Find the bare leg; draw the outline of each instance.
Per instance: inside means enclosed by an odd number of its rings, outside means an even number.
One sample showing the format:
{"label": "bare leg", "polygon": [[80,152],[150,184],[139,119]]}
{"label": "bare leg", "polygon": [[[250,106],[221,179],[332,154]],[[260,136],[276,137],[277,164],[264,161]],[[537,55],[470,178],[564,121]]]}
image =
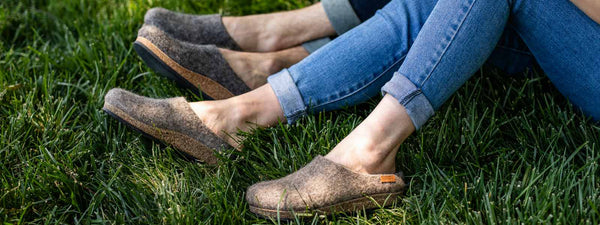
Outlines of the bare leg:
{"label": "bare leg", "polygon": [[[395,156],[400,145],[415,129],[410,118],[402,105],[390,95],[386,95],[369,116],[353,131],[336,146],[326,157],[335,162],[360,173],[393,173],[395,169]],[[215,101],[205,101],[190,103],[191,107],[203,123],[233,146],[238,146],[236,133],[240,130],[247,131],[256,126],[267,127],[275,124],[279,121],[286,121],[276,96],[268,84],[245,94],[225,100]]]}
{"label": "bare leg", "polygon": [[243,50],[248,51],[266,52],[279,50],[289,48],[300,44],[307,41],[333,35],[335,31],[328,19],[321,2],[311,6],[301,9],[283,12],[235,17],[223,17],[223,22],[228,32]]}
{"label": "bare leg", "polygon": [[297,46],[289,49],[279,51],[263,53],[251,52],[242,52],[225,49],[219,49],[222,54],[233,70],[245,83],[250,89],[255,89],[265,84],[266,84],[268,76],[293,65],[300,61],[304,58],[308,56],[308,52],[301,46]]}

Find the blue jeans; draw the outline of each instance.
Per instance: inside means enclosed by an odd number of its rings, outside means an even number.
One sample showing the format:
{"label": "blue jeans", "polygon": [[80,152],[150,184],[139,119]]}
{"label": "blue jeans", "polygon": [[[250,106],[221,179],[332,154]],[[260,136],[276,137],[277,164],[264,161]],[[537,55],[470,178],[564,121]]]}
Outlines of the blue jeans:
{"label": "blue jeans", "polygon": [[[364,22],[374,15],[377,10],[382,8],[391,0],[322,0],[321,3],[328,18],[337,35],[341,35]],[[310,53],[314,52],[319,48],[330,42],[332,37],[325,37],[318,39],[309,41],[302,44],[306,51]]]}
{"label": "blue jeans", "polygon": [[[596,120],[600,119],[600,37],[600,25],[594,22],[567,0],[496,0],[492,1],[474,0],[424,0],[417,1],[393,0],[369,20],[341,36],[297,64],[272,76],[268,80],[278,99],[289,123],[310,112],[333,110],[365,101],[382,91],[393,96],[405,107],[416,128],[420,128],[447,99],[477,70],[488,60],[505,60],[504,65],[513,66],[523,64],[523,61],[512,57],[506,59],[507,50],[516,57],[532,54],[555,86],[576,106]],[[501,44],[519,43],[520,38],[527,47],[522,52]]]}
{"label": "blue jeans", "polygon": [[376,11],[382,8],[390,2],[392,0],[345,0],[349,2],[355,12],[356,16],[362,21],[366,21],[374,15]]}

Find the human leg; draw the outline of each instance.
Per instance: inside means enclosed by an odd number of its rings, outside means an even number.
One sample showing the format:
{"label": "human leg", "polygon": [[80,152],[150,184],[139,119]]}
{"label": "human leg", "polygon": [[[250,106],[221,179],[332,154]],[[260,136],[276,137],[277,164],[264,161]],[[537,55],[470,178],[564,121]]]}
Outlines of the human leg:
{"label": "human leg", "polygon": [[[319,3],[300,9],[282,12],[242,16],[233,16],[219,17],[225,29],[240,49],[246,51],[255,51],[264,52],[280,50],[295,46],[308,41],[337,34],[342,34],[369,18],[379,9],[389,2],[389,0],[368,1],[364,0],[325,0]],[[151,9],[146,15],[145,22],[160,27],[171,33],[180,35],[174,35],[196,44],[218,44],[206,42],[202,36],[206,31],[199,27],[208,25],[203,23],[206,18],[201,16],[177,13],[160,8]],[[326,41],[309,44],[315,49],[323,45]]]}
{"label": "human leg", "polygon": [[331,40],[327,38],[321,39],[315,42],[310,41],[334,35],[341,35],[365,21],[374,15],[376,11],[383,7],[392,0],[324,0],[319,3],[313,5],[302,9],[284,12],[237,17],[223,17],[223,21],[227,29],[243,50],[252,51],[251,49],[263,49],[255,51],[273,51],[288,48],[302,43],[306,50],[310,53],[323,46]]}
{"label": "human leg", "polygon": [[[360,27],[337,39],[326,49],[315,54],[315,56],[306,62],[296,66],[290,72],[284,71],[276,78],[277,88],[267,85],[252,92],[222,101],[207,101],[190,104],[203,123],[209,125],[214,133],[225,139],[235,134],[239,130],[249,130],[248,120],[259,126],[270,126],[278,120],[286,120],[291,123],[302,114],[306,114],[311,101],[303,102],[302,97],[311,100],[315,100],[318,105],[310,110],[315,111],[339,109],[344,106],[356,104],[378,94],[380,88],[400,64],[409,47],[436,1],[429,1],[407,2],[398,1]],[[287,117],[279,116],[277,112],[286,109],[294,109],[287,106],[297,101],[301,101],[304,111],[295,113],[289,113]],[[268,101],[268,107],[257,107],[266,104],[258,101],[271,100],[270,96],[278,101]],[[365,55],[357,55],[365,49],[373,49]],[[254,115],[266,116],[266,119],[254,118]],[[391,17],[397,17],[401,21],[390,21]],[[276,92],[281,96],[288,96],[279,98],[274,93]],[[292,80],[290,74],[294,75],[296,81]],[[325,87],[317,81],[324,81]],[[357,56],[362,58],[357,64]],[[181,47],[182,51],[191,48]],[[181,43],[182,47],[190,43]],[[275,107],[279,110],[272,110],[271,106]],[[238,114],[230,112],[244,112]],[[246,105],[253,106],[241,108]],[[338,74],[344,76],[332,76]]]}
{"label": "human leg", "polygon": [[361,21],[365,21],[372,17],[376,12],[378,10],[382,8],[390,2],[392,0],[348,0],[353,9],[356,14],[356,15]]}
{"label": "human leg", "polygon": [[[333,110],[348,105],[353,105],[378,94],[381,86],[392,76],[392,72],[398,68],[403,60],[406,53],[428,15],[435,2],[404,3],[397,1],[387,10],[383,10],[368,24],[358,28],[337,40],[329,47],[318,53],[306,63],[302,63],[287,71],[281,72],[277,83],[278,87],[259,88],[256,92],[223,101],[209,101],[198,103],[192,103],[194,110],[204,123],[210,124],[213,132],[223,138],[228,139],[239,130],[249,130],[251,125],[268,126],[279,120],[287,120],[292,123],[297,117],[312,111]],[[301,108],[288,107],[297,103]],[[280,115],[287,110],[287,117]],[[232,138],[229,143],[235,146]],[[363,52],[364,48],[372,51]],[[394,21],[390,18],[394,18],[400,21]],[[302,109],[297,112],[292,109]],[[265,116],[260,118],[256,115]],[[397,33],[400,37],[395,37]]]}
{"label": "human leg", "polygon": [[[457,28],[443,35],[444,30],[425,25],[421,33],[432,35],[422,35],[421,41],[416,41],[403,64],[396,75],[383,87],[383,91],[392,95],[405,105],[417,128],[421,126],[434,111],[425,108],[436,109],[477,70],[490,53],[491,46],[498,38],[500,28],[508,25],[518,33],[529,48],[545,72],[562,93],[585,113],[596,119],[600,118],[599,96],[600,76],[597,65],[600,59],[594,56],[600,49],[600,44],[596,41],[600,35],[600,25],[588,18],[571,3],[559,1],[513,1],[504,5],[494,6],[488,16],[496,16],[492,18],[483,18],[479,21],[487,21],[484,27],[476,22],[469,23],[472,7],[465,7],[463,11],[465,15],[469,15],[465,21],[456,21],[453,27]],[[409,93],[397,93],[396,89],[404,91],[402,83],[414,83],[417,87]],[[448,44],[435,47],[439,40],[431,38],[436,32],[444,36]],[[427,101],[412,106],[409,101],[420,95],[424,95]],[[441,17],[432,15],[427,23],[443,24],[447,19],[433,20]],[[577,32],[563,29],[567,24],[577,26]],[[479,35],[459,35],[476,29]],[[455,52],[459,54],[452,57],[444,57]],[[479,48],[468,48],[474,43]],[[473,7],[483,3],[472,2]],[[581,59],[574,59],[575,55],[581,56]],[[423,59],[433,59],[424,62]],[[465,30],[459,30],[462,26]],[[468,63],[457,63],[463,61]],[[415,108],[413,113],[411,107]]]}
{"label": "human leg", "polygon": [[390,79],[394,71],[397,70],[436,2],[437,1],[392,1],[370,19],[336,39],[315,53],[310,55],[299,63],[289,68],[269,77],[269,82],[280,102],[287,120],[290,123],[311,112],[338,109],[344,106],[357,104],[379,94],[381,86]]}
{"label": "human leg", "polygon": [[[362,23],[372,17],[376,11],[382,8],[392,0],[323,0],[321,2],[329,20],[336,33],[337,36],[341,35]],[[332,40],[332,37],[324,37],[319,39],[314,40],[303,43],[302,46],[311,54],[328,43]]]}
{"label": "human leg", "polygon": [[301,9],[283,12],[235,17],[223,17],[223,23],[229,33],[242,49],[246,51],[256,51],[263,52],[279,50],[295,46],[307,41],[336,34],[328,19],[324,9],[320,2],[311,6]]}
{"label": "human leg", "polygon": [[[330,46],[287,71],[283,71],[272,77],[272,88],[276,94],[288,122],[293,122],[299,117],[313,111],[333,110],[349,105],[354,105],[378,94],[381,87],[391,78],[392,74],[400,65],[405,55],[436,1],[405,2],[395,1],[394,5],[387,7],[371,20],[333,42]],[[247,127],[243,119],[221,119],[216,123],[224,123],[213,127],[228,127],[229,129],[215,129],[214,131],[224,136],[236,133],[238,127]],[[229,105],[226,107],[213,107],[212,113],[227,115],[227,112],[216,112],[215,108],[230,110],[236,105],[224,104],[228,101],[202,102],[200,105],[219,104]],[[259,107],[253,108],[247,107],[248,114],[255,112],[267,113]],[[260,126],[268,126],[271,124],[255,123]],[[252,102],[253,98],[241,98]],[[394,18],[400,21],[394,21],[389,18]],[[252,117],[247,121],[255,121]],[[198,113],[200,116],[208,114]],[[258,95],[244,95],[248,96],[260,96]]]}
{"label": "human leg", "polygon": [[[507,23],[518,32],[549,77],[561,92],[585,113],[595,119],[600,118],[600,70],[596,65],[600,65],[600,59],[594,55],[600,51],[600,44],[594,41],[600,39],[600,26],[581,13],[571,3],[560,1],[516,1],[511,4],[500,2],[467,1],[462,3],[441,0],[433,11],[399,70],[381,90],[396,98],[404,110],[391,110],[397,113],[406,112],[408,116],[404,117],[399,116],[397,120],[411,121],[416,128],[420,127],[438,107],[480,67],[492,52],[493,48]],[[410,131],[411,127],[394,125],[393,121],[372,125],[371,117],[387,119],[386,115],[374,114],[382,107],[386,107],[383,99],[375,111],[330,153],[331,160],[363,172],[368,172],[370,167],[364,163],[370,161],[383,166],[383,170],[391,168],[387,162],[393,162],[396,149],[406,136],[396,135],[389,130],[393,126],[402,131]],[[579,26],[578,32],[564,31],[564,24]],[[453,14],[447,14],[448,9],[457,9]],[[575,51],[581,58],[577,59],[573,57]],[[374,144],[359,147],[365,142]],[[355,137],[368,136],[367,140]],[[382,171],[380,168],[373,171]]]}
{"label": "human leg", "polygon": [[598,57],[600,50],[600,25],[588,17],[569,1],[547,1],[532,0],[528,1],[515,1],[509,25],[515,29],[527,45],[550,80],[565,97],[586,115],[591,117],[596,121],[600,120],[600,57]]}
{"label": "human leg", "polygon": [[[329,42],[330,38],[326,41],[321,39],[306,42],[300,47],[293,47],[288,49],[271,52],[262,53],[252,52],[242,52],[224,49],[220,49],[223,55],[237,75],[241,77],[252,90],[266,83],[266,78],[270,75],[299,62],[309,54]],[[385,6],[391,0],[324,0],[321,4],[316,4],[298,12],[283,12],[286,18],[293,18],[295,14],[305,16],[314,13],[317,19],[321,15],[318,8],[323,8],[332,27],[336,30],[336,34],[340,35],[344,33],[372,17],[376,11]],[[278,40],[286,38],[296,38],[297,41],[306,41],[306,37],[303,37],[296,34],[286,34],[281,32],[278,34],[270,34]],[[308,21],[302,21],[302,23],[295,22],[288,24],[298,32],[305,31],[311,28],[307,26]],[[252,17],[241,17],[240,20],[245,19],[249,19],[246,25],[259,23],[256,21],[252,21]],[[270,14],[258,15],[253,19],[261,18],[265,19],[268,18]],[[282,47],[293,46],[288,44],[296,42],[288,40],[287,44],[283,44]],[[229,20],[233,17],[223,17],[224,22]],[[312,37],[324,34],[317,31]],[[282,24],[285,20],[277,22]],[[322,23],[324,21],[312,21]],[[226,27],[230,26],[226,23]],[[243,31],[243,26],[240,25]]]}
{"label": "human leg", "polygon": [[[324,38],[306,42],[300,47],[293,47],[288,49],[265,53],[258,53],[231,51],[224,49],[220,50],[238,76],[243,78],[251,89],[255,88],[266,83],[266,78],[270,75],[299,62],[309,54],[328,43],[332,39]],[[336,30],[336,34],[340,35],[344,33],[372,17],[376,11],[384,7],[391,0],[323,0],[322,5],[318,4],[313,5],[311,10],[306,10],[295,13],[305,15],[316,11],[319,6],[323,8],[332,27]],[[310,29],[304,24],[298,24],[294,23],[289,26],[294,26],[296,30],[300,31],[304,29]],[[307,41],[300,36],[297,35],[291,38],[298,38],[297,41]],[[286,35],[282,33],[274,36],[280,39]],[[224,17],[224,21],[229,19],[231,17]],[[247,21],[245,22],[252,23],[257,21]],[[286,45],[281,46],[286,48]]]}
{"label": "human leg", "polygon": [[[509,13],[507,5],[499,2],[461,1],[439,0],[420,32],[397,73],[381,88],[387,94],[370,115],[326,156],[334,161],[358,172],[367,173],[386,171],[393,171],[395,167],[395,155],[400,144],[416,129],[420,128],[439,106],[483,64],[492,52],[502,33]],[[483,25],[478,21],[487,21]],[[467,49],[477,49],[471,52]]]}
{"label": "human leg", "polygon": [[481,1],[473,0],[457,2],[445,0],[440,0],[433,11],[407,56],[405,61],[393,78],[381,90],[393,96],[405,107],[418,130],[433,113],[447,99],[483,64],[490,55],[503,32],[510,13],[508,3],[501,1]]}
{"label": "human leg", "polygon": [[[393,72],[399,68],[414,39],[417,35],[428,16],[436,1],[422,1],[418,2],[394,1],[371,19],[353,30],[341,36],[320,51],[310,56],[298,64],[270,77],[270,86],[274,91],[288,123],[292,123],[300,117],[312,112],[335,110],[362,102],[378,94],[382,86],[391,79]],[[224,123],[213,127],[229,127],[229,129],[216,129],[213,131],[231,134],[235,133],[238,127],[248,128],[244,124],[244,119],[225,120],[221,119],[215,123]],[[243,110],[265,112],[259,107],[253,108],[249,107]],[[228,102],[202,102],[201,105],[218,104]],[[238,98],[238,100],[254,101],[250,98]],[[494,43],[490,43],[490,49],[494,49]],[[266,126],[271,125],[258,123],[257,125]],[[234,106],[222,107],[223,110]],[[251,117],[248,121],[255,121]],[[369,35],[375,33],[379,35]]]}
{"label": "human leg", "polygon": [[[254,39],[242,38],[244,33],[259,34],[271,37],[269,38],[259,38],[255,44],[262,45],[269,45],[261,42],[278,42],[284,39],[289,39],[283,47],[290,46],[293,40],[304,41],[312,35],[323,34],[321,27],[335,26],[339,35],[360,23],[355,11],[369,17],[378,9],[369,4],[351,5],[348,0],[324,0],[322,6],[320,3],[303,9],[285,12],[239,17],[221,17],[217,15],[194,15],[178,13],[160,8],[155,8],[148,11],[145,17],[145,27],[155,27],[174,38],[173,42],[181,41],[190,42],[182,45],[198,45],[213,44],[219,47],[219,52],[223,57],[216,55],[217,61],[224,59],[237,77],[241,78],[248,87],[252,89],[264,84],[267,76],[296,63],[308,55],[308,51],[313,51],[326,43],[318,40],[306,43],[301,47],[297,46],[282,50],[261,53],[257,52],[242,52],[237,43],[233,39],[242,39],[246,41],[252,41]],[[148,49],[136,48],[136,50],[151,67],[156,69],[158,64],[171,65],[160,58],[148,56],[159,54],[155,52],[149,53]],[[238,35],[229,36],[227,30],[239,27]],[[174,68],[157,69],[161,74]],[[195,85],[185,85],[195,91],[199,88]],[[173,65],[188,70],[196,71],[182,65]],[[213,77],[218,77],[222,75],[218,74],[203,74]],[[161,47],[160,43],[152,43],[152,41],[146,41],[153,45]],[[359,3],[367,0],[353,0],[353,4]],[[382,5],[389,0],[380,0],[378,5]],[[182,75],[166,74],[170,78]],[[284,24],[289,22],[289,28],[283,28]],[[326,16],[322,14],[325,10]],[[277,20],[272,19],[277,16]],[[309,28],[308,24],[312,24]]]}
{"label": "human leg", "polygon": [[[395,171],[395,154],[402,141],[415,130],[428,115],[433,113],[432,96],[444,100],[474,71],[470,71],[473,66],[480,67],[492,52],[503,31],[509,12],[507,3],[492,1],[467,1],[439,0],[411,48],[399,71],[411,72],[415,77],[396,74],[385,86],[383,90],[388,93],[369,116],[346,138],[325,157],[335,163],[360,174],[388,174]],[[286,178],[256,184],[248,188],[247,199],[252,211],[266,216],[265,209],[287,212],[305,208],[312,210],[321,210],[321,204],[334,207],[341,202],[358,200],[357,192],[349,192],[344,196],[339,196],[337,189],[354,189],[343,183],[329,182],[337,178],[337,174],[327,175],[327,171],[314,171],[308,176],[300,176],[308,170],[302,169],[288,177],[304,177],[306,183],[313,184],[312,189],[296,188],[298,184],[286,182]],[[314,195],[322,204],[306,203],[301,199],[313,199]],[[421,83],[412,81],[408,78],[419,78],[422,73],[426,74]],[[417,60],[426,66],[418,68],[410,61]],[[387,180],[382,175],[379,184],[384,186]],[[279,197],[280,201],[270,201],[275,197]],[[324,195],[334,197],[328,198],[317,198]],[[430,93],[422,94],[425,90],[438,93]],[[469,64],[468,66],[462,66],[457,62]],[[434,74],[438,68],[443,71]],[[469,49],[479,49],[474,52]],[[460,73],[470,73],[465,76]],[[472,42],[465,42],[468,38]],[[320,178],[315,180],[312,176]],[[437,90],[432,89],[437,85]]]}
{"label": "human leg", "polygon": [[220,47],[235,50],[267,52],[289,48],[304,42],[323,37],[334,35],[335,31],[330,23],[321,2],[308,7],[290,11],[242,16],[229,16],[223,17],[219,14],[205,15],[199,15],[179,13],[162,8],[154,8],[147,11],[144,20],[144,24],[155,26],[176,38],[190,43],[203,45],[210,44]]}
{"label": "human leg", "polygon": [[[394,1],[372,18],[346,34],[341,36],[321,50],[310,56],[300,63],[269,78],[269,84],[246,94],[222,101],[205,101],[191,104],[205,124],[209,124],[213,131],[225,138],[234,134],[239,130],[249,130],[251,125],[268,126],[280,120],[285,120],[290,124],[301,116],[313,111],[332,110],[359,103],[378,94],[382,85],[391,77],[393,72],[398,68],[410,46],[434,5],[435,1]],[[255,103],[272,97],[278,101],[269,101],[269,107],[261,107],[262,103]],[[269,111],[264,108],[278,107],[278,110]],[[254,115],[269,117],[260,119],[252,117]],[[235,108],[244,105],[252,106],[241,109]],[[389,20],[396,17],[398,21]],[[232,111],[241,113],[231,114]],[[247,121],[254,123],[248,125]]]}

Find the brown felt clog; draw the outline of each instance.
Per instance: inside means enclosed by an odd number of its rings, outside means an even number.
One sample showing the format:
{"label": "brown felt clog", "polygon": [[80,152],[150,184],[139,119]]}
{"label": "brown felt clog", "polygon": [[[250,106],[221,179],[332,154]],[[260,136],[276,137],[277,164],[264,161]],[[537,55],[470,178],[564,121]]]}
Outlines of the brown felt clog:
{"label": "brown felt clog", "polygon": [[321,156],[317,156],[314,160],[301,169],[285,177],[275,180],[257,183],[248,188],[246,198],[250,206],[250,211],[265,217],[294,218],[294,214],[301,217],[331,214],[335,212],[353,212],[357,210],[370,209],[392,204],[403,191],[405,187],[401,172],[396,174],[384,174],[372,175],[356,173]]}
{"label": "brown felt clog", "polygon": [[223,24],[221,15],[217,14],[203,15],[197,15],[180,13],[161,8],[152,8],[146,12],[144,19],[145,24],[155,26],[164,31],[174,38],[194,44],[204,45],[213,44],[221,48],[225,48],[233,50],[242,50],[229,34]]}
{"label": "brown felt clog", "polygon": [[250,89],[234,72],[219,50],[215,45],[199,45],[175,39],[157,27],[150,25],[144,25],[138,32],[138,36],[134,44],[134,48],[138,54],[146,64],[158,73],[177,82],[179,85],[199,93],[200,91],[215,100],[228,98],[248,92]]}
{"label": "brown felt clog", "polygon": [[207,128],[193,111],[186,100],[182,97],[165,99],[153,99],[137,95],[119,88],[111,89],[106,95],[103,110],[117,119],[146,135],[164,142],[173,146],[179,150],[203,162],[216,165],[217,159],[213,152],[232,147]]}

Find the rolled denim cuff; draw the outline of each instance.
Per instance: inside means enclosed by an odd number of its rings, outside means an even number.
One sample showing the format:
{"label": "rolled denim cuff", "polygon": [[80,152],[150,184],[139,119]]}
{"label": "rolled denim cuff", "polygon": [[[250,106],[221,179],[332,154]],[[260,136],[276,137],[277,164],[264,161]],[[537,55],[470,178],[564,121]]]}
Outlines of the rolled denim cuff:
{"label": "rolled denim cuff", "polygon": [[352,6],[348,0],[322,0],[321,2],[324,9],[329,20],[337,34],[340,35],[353,28],[357,26],[361,23],[360,19],[355,12]]}
{"label": "rolled denim cuff", "polygon": [[404,106],[416,129],[419,130],[434,113],[434,110],[430,102],[419,88],[417,88],[413,82],[400,73],[396,72],[393,76],[391,80],[386,83],[381,89],[383,93],[389,94],[399,101],[400,104]]}
{"label": "rolled denim cuff", "polygon": [[331,41],[331,38],[327,37],[322,38],[318,39],[317,39],[303,43],[302,45],[309,54],[311,54],[317,50]]}
{"label": "rolled denim cuff", "polygon": [[307,108],[304,103],[303,99],[297,87],[288,70],[285,69],[275,74],[270,76],[269,76],[267,80],[274,92],[279,102],[283,112],[288,124],[292,124],[296,122],[301,117],[306,115]]}

